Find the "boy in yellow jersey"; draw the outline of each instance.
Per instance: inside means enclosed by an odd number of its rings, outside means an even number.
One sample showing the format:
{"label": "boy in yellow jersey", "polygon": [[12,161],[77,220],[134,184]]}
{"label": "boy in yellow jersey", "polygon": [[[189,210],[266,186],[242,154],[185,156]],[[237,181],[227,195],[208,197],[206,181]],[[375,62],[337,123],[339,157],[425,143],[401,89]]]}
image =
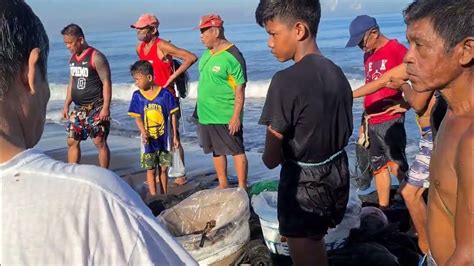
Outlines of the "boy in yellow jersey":
{"label": "boy in yellow jersey", "polygon": [[149,192],[151,196],[156,195],[156,185],[155,176],[157,167],[159,171],[161,193],[167,194],[168,173],[168,169],[171,165],[171,159],[170,148],[168,144],[169,133],[168,124],[168,119],[170,116],[173,135],[173,144],[176,149],[180,144],[176,134],[176,113],[179,109],[173,97],[169,91],[155,84],[153,76],[153,66],[147,61],[138,61],[131,66],[131,73],[139,90],[136,90],[133,94],[128,113],[130,116],[135,117],[136,124],[141,134],[142,143],[141,166],[147,170],[147,181],[149,188]]}

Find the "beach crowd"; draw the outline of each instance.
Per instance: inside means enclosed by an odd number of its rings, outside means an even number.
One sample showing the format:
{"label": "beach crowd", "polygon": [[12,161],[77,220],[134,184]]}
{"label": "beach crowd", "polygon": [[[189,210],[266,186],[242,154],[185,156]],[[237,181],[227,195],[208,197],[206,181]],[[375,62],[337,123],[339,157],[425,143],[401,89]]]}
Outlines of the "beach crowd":
{"label": "beach crowd", "polygon": [[[356,16],[348,26],[349,38],[346,47],[360,47],[365,76],[365,85],[353,90],[340,67],[322,54],[316,41],[321,14],[320,0],[260,0],[255,12],[256,21],[268,34],[267,46],[278,62],[294,61],[293,65],[273,74],[259,122],[265,127],[266,137],[262,156],[263,164],[271,169],[281,166],[278,190],[278,210],[279,232],[287,241],[293,265],[329,265],[323,237],[343,219],[349,197],[350,177],[348,157],[345,150],[355,125],[358,129],[357,146],[368,159],[369,178],[356,180],[360,190],[369,187],[373,176],[380,210],[388,210],[393,202],[391,176],[397,177],[400,184],[397,193],[403,198],[418,238],[418,245],[426,265],[474,265],[474,71],[474,4],[472,0],[414,0],[402,12],[406,25],[408,47],[384,34],[376,19],[369,15]],[[2,208],[2,251],[0,263],[6,265],[70,265],[74,264],[137,265],[198,265],[195,261],[154,216],[137,193],[116,174],[108,170],[111,155],[107,140],[110,130],[112,90],[111,70],[106,55],[89,44],[82,28],[73,22],[59,31],[71,55],[69,61],[70,75],[62,114],[66,122],[67,163],[54,160],[35,148],[42,135],[50,92],[47,77],[48,37],[40,19],[23,0],[1,0],[0,5],[0,157]],[[199,76],[195,112],[199,143],[205,154],[211,154],[220,189],[228,188],[227,155],[232,157],[240,189],[247,189],[248,164],[243,139],[243,116],[247,78],[246,59],[234,43],[226,38],[223,18],[215,13],[202,16],[195,29],[200,31],[200,39],[206,49],[200,58],[188,50],[176,46],[160,35],[160,22],[157,16],[145,12],[131,26],[138,39],[136,47],[137,62],[130,62],[130,73],[136,89],[131,96],[128,113],[140,132],[141,155],[137,160],[145,171],[149,197],[168,192],[169,169],[176,155],[184,166],[185,156],[179,133],[180,101],[186,94],[189,68],[198,61]],[[408,165],[405,150],[406,145],[405,114],[411,108],[416,112],[420,135],[419,150],[412,165]],[[99,167],[81,164],[81,143],[90,138],[97,149]],[[362,117],[352,117],[353,98],[364,97]],[[190,181],[183,169],[173,180],[179,187]]]}

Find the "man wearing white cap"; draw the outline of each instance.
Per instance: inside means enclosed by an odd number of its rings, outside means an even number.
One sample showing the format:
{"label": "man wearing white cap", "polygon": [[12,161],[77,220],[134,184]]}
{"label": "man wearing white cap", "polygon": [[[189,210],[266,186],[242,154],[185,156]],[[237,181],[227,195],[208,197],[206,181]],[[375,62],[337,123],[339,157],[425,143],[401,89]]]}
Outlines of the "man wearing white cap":
{"label": "man wearing white cap", "polygon": [[[136,47],[137,54],[140,60],[147,60],[152,64],[154,72],[155,83],[159,86],[168,89],[179,104],[179,98],[174,88],[174,83],[177,77],[183,73],[193,64],[197,61],[196,55],[184,49],[175,46],[169,42],[160,38],[158,29],[159,25],[159,20],[152,14],[143,14],[131,27],[136,29],[137,35],[139,42]],[[175,69],[173,63],[173,57],[180,59],[182,62],[180,66]],[[183,177],[179,177],[174,181],[179,185],[184,184],[186,181],[184,176]],[[180,145],[179,149],[180,157],[184,163],[184,152],[182,146]],[[177,117],[181,117],[179,113]],[[179,125],[176,126],[179,130]]]}

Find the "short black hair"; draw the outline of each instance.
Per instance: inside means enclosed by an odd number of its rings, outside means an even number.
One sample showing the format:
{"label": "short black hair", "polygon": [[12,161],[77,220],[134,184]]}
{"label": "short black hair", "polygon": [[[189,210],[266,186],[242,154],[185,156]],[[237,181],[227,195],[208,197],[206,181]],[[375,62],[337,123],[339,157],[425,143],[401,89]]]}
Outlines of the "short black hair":
{"label": "short black hair", "polygon": [[292,25],[298,21],[303,21],[308,25],[310,33],[314,36],[316,36],[321,16],[321,8],[319,0],[260,0],[260,2],[255,13],[257,23],[263,28],[266,22],[277,18],[288,25]]}
{"label": "short black hair", "polygon": [[474,36],[474,15],[473,0],[416,0],[403,11],[405,23],[409,25],[414,22],[426,18],[430,20],[433,26],[434,31],[443,39],[446,45],[446,51],[449,52],[460,42],[465,38],[470,36]]}
{"label": "short black hair", "polygon": [[84,38],[84,34],[82,29],[79,25],[72,23],[66,26],[61,30],[61,34],[75,37],[80,37]]}
{"label": "short black hair", "polygon": [[9,0],[7,1],[0,1],[0,100],[3,100],[12,81],[22,66],[28,63],[30,52],[35,48],[40,48],[40,53],[39,64],[40,70],[45,77],[47,70],[47,59],[49,51],[49,40],[45,30],[40,20],[26,3],[22,0]]}
{"label": "short black hair", "polygon": [[150,75],[154,76],[153,67],[151,63],[145,60],[138,60],[140,61],[136,61],[130,68],[130,72],[132,76],[136,74]]}

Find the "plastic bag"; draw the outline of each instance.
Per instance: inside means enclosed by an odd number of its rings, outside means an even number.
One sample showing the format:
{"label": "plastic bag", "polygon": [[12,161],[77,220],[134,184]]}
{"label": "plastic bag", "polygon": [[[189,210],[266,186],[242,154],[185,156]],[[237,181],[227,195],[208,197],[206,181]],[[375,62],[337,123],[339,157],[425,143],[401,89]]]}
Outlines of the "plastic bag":
{"label": "plastic bag", "polygon": [[172,159],[172,163],[168,173],[169,177],[175,177],[173,178],[185,176],[185,168],[183,163],[180,157],[179,152],[173,152]]}
{"label": "plastic bag", "polygon": [[[173,207],[162,212],[159,216],[160,219],[166,226],[169,231],[200,265],[208,265],[221,260],[239,251],[250,239],[249,219],[250,215],[249,199],[245,190],[234,188],[227,189],[210,189],[197,192]],[[207,224],[213,222],[213,227],[209,230]]]}

